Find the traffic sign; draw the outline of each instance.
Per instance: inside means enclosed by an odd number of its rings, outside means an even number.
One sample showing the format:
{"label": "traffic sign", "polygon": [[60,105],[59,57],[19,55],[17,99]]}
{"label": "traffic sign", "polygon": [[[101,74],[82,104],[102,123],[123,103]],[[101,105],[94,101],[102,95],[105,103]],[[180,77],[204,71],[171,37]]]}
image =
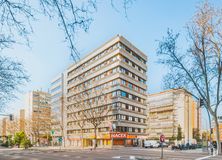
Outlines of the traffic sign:
{"label": "traffic sign", "polygon": [[58,140],[61,144],[62,141],[62,137],[59,137]]}
{"label": "traffic sign", "polygon": [[165,137],[162,133],[162,135],[160,135],[160,142],[164,142],[165,141]]}
{"label": "traffic sign", "polygon": [[54,135],[55,131],[53,130],[51,130],[51,134]]}

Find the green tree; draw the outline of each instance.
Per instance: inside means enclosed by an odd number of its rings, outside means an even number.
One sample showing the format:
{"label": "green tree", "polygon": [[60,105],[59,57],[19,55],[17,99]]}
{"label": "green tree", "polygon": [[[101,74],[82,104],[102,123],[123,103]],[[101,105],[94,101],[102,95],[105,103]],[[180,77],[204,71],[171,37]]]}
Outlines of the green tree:
{"label": "green tree", "polygon": [[22,131],[20,132],[15,133],[14,138],[14,144],[19,146],[17,147],[20,148],[21,143],[25,138],[26,140],[26,136],[24,132]]}
{"label": "green tree", "polygon": [[170,140],[168,141],[172,142],[176,140],[177,139],[174,135],[168,139]]}
{"label": "green tree", "polygon": [[182,130],[180,126],[180,124],[177,129],[177,139],[178,141],[182,140]]}
{"label": "green tree", "polygon": [[20,144],[23,148],[28,149],[26,148],[31,147],[31,141],[26,137],[23,139],[22,140]]}
{"label": "green tree", "polygon": [[200,142],[201,141],[200,137],[200,133],[199,129],[195,129],[193,130],[193,134],[194,140],[195,138],[197,142]]}

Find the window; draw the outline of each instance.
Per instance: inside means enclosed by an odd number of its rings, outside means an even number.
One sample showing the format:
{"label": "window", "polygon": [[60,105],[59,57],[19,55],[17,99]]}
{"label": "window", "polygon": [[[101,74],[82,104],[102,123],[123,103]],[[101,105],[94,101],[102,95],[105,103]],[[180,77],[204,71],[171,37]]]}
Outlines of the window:
{"label": "window", "polygon": [[138,122],[138,118],[136,116],[134,119],[135,122]]}
{"label": "window", "polygon": [[132,73],[130,72],[128,72],[128,74],[131,78],[132,77]]}
{"label": "window", "polygon": [[126,71],[125,69],[121,67],[120,69],[121,73],[124,73],[125,75]]}
{"label": "window", "polygon": [[112,92],[112,97],[116,97],[117,95],[116,91],[114,92]]}
{"label": "window", "polygon": [[124,58],[124,62],[129,63],[128,59],[126,58]]}
{"label": "window", "polygon": [[122,115],[121,118],[122,120],[126,120],[126,116],[124,115]]}
{"label": "window", "polygon": [[118,80],[113,80],[113,85],[114,85],[118,84]]}
{"label": "window", "polygon": [[112,105],[112,109],[116,109],[117,105],[118,104],[114,103]]}
{"label": "window", "polygon": [[126,81],[125,80],[121,80],[121,84],[124,85],[126,85]]}
{"label": "window", "polygon": [[138,112],[138,107],[135,107],[135,111]]}
{"label": "window", "polygon": [[130,83],[128,83],[128,86],[131,90],[133,87],[134,86]]}
{"label": "window", "polygon": [[121,91],[121,96],[123,97],[127,97],[127,93],[123,91]]}
{"label": "window", "polygon": [[116,73],[117,72],[117,68],[114,68],[113,71],[113,73]]}
{"label": "window", "polygon": [[136,86],[134,86],[134,90],[138,91],[138,87]]}
{"label": "window", "polygon": [[132,99],[133,96],[130,94],[129,95],[129,99]]}
{"label": "window", "polygon": [[130,115],[128,118],[129,121],[132,121],[132,117]]}
{"label": "window", "polygon": [[132,132],[132,128],[130,126],[128,129],[129,132]]}
{"label": "window", "polygon": [[132,106],[130,104],[128,107],[129,110],[132,110]]}

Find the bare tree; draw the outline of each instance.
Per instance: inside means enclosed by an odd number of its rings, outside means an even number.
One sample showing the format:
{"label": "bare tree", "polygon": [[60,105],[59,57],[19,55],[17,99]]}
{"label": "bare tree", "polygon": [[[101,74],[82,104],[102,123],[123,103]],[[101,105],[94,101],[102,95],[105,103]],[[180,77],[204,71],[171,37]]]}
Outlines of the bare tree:
{"label": "bare tree", "polygon": [[4,57],[0,56],[0,110],[3,109],[4,105],[10,100],[11,100],[16,97],[15,94],[16,90],[18,90],[18,87],[28,81],[28,77],[25,70],[24,71],[23,65],[19,62],[13,60],[7,57]]}
{"label": "bare tree", "polygon": [[14,136],[15,133],[20,131],[19,124],[19,119],[15,118],[15,119],[11,121],[10,120],[6,120],[8,121],[7,125],[7,129],[8,135],[10,135]]}
{"label": "bare tree", "polygon": [[[89,27],[93,20],[93,15],[97,10],[98,2],[95,0],[85,0],[81,1],[71,0],[41,0],[37,1],[39,5],[36,4],[29,0],[1,0],[0,3],[0,37],[0,47],[1,49],[10,47],[13,43],[24,43],[29,45],[29,34],[33,32],[32,23],[33,21],[37,20],[36,16],[43,13],[43,14],[51,19],[55,19],[60,27],[64,32],[65,41],[70,49],[71,56],[74,61],[78,61],[80,55],[78,51],[75,46],[76,34],[79,30],[88,31]],[[126,15],[127,10],[134,0],[121,0],[122,5],[124,9]],[[114,0],[110,0],[113,7],[119,5],[120,1]],[[119,2],[116,5],[115,1]]]}
{"label": "bare tree", "polygon": [[87,120],[84,113],[85,109],[83,103],[84,103],[84,99],[79,98],[81,99],[76,99],[75,101],[75,105],[74,103],[73,107],[69,107],[67,111],[70,113],[72,113],[70,117],[80,129],[81,135],[81,144],[82,148],[84,148],[83,135],[83,131],[84,127],[86,127]]}
{"label": "bare tree", "polygon": [[[64,38],[69,48],[72,59],[76,62],[80,59],[80,55],[78,51],[75,46],[76,38],[76,33],[80,30],[88,31],[90,25],[93,20],[93,13],[95,13],[97,9],[98,4],[96,0],[86,0],[82,1],[68,0],[41,0],[37,1],[40,5],[36,5],[33,1],[29,0],[0,0],[0,47],[1,51],[6,48],[10,48],[14,43],[21,44],[25,44],[30,46],[30,42],[29,37],[32,32],[33,34],[32,22],[37,20],[36,16],[42,13],[47,16],[51,19],[56,19],[60,28],[64,31]],[[13,98],[10,97],[15,97],[14,91],[18,89],[19,86],[28,80],[28,78],[22,65],[18,62],[14,61],[7,57],[0,56],[0,70],[1,74],[0,85],[0,101],[1,99],[0,108],[9,100]],[[124,9],[125,13],[134,0],[121,0],[122,5]],[[115,1],[120,2],[116,0],[110,0],[113,7],[114,7],[120,4],[115,4]]]}
{"label": "bare tree", "polygon": [[29,40],[28,35],[33,32],[32,31],[31,21],[34,20],[34,14],[35,10],[30,4],[29,0],[16,0],[18,1],[12,0],[1,0],[0,3],[0,23],[0,48],[2,49],[10,47],[13,43],[24,43],[28,45],[29,45]]}
{"label": "bare tree", "polygon": [[94,131],[94,139],[93,148],[96,149],[97,145],[97,132],[100,125],[105,122],[106,117],[107,118],[111,108],[108,106],[108,102],[109,98],[107,94],[105,94],[105,90],[109,89],[108,88],[104,86],[103,87],[99,86],[98,86],[93,89],[91,89],[83,83],[81,87],[77,87],[80,89],[75,89],[76,92],[74,97],[72,101],[68,101],[68,103],[70,102],[73,104],[70,106],[68,106],[68,117],[71,117],[75,122],[80,129],[81,133],[82,141],[83,144],[83,130],[86,129],[92,128]]}
{"label": "bare tree", "polygon": [[222,43],[222,12],[221,8],[219,9],[213,8],[209,3],[205,2],[198,8],[197,12],[190,23],[187,26],[188,39],[189,47],[187,51],[180,50],[178,46],[178,42],[179,34],[175,34],[169,30],[166,37],[159,43],[158,54],[161,58],[160,57],[160,62],[168,66],[170,70],[168,74],[164,77],[165,87],[168,88],[174,88],[181,87],[191,91],[194,97],[203,99],[205,106],[212,116],[215,123],[216,129],[216,137],[217,141],[218,153],[221,154],[220,135],[219,131],[218,118],[218,110],[221,105],[222,97],[221,77],[222,69],[221,55]]}

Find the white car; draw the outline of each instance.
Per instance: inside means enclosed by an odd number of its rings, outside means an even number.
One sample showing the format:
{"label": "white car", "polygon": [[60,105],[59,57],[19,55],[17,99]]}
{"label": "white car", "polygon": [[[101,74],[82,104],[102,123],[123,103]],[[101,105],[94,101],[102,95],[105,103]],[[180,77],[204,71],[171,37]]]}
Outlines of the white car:
{"label": "white car", "polygon": [[160,143],[158,142],[156,142],[152,144],[152,147],[155,148],[159,148],[160,147]]}
{"label": "white car", "polygon": [[147,148],[151,148],[152,146],[150,142],[151,141],[144,141],[144,147]]}

